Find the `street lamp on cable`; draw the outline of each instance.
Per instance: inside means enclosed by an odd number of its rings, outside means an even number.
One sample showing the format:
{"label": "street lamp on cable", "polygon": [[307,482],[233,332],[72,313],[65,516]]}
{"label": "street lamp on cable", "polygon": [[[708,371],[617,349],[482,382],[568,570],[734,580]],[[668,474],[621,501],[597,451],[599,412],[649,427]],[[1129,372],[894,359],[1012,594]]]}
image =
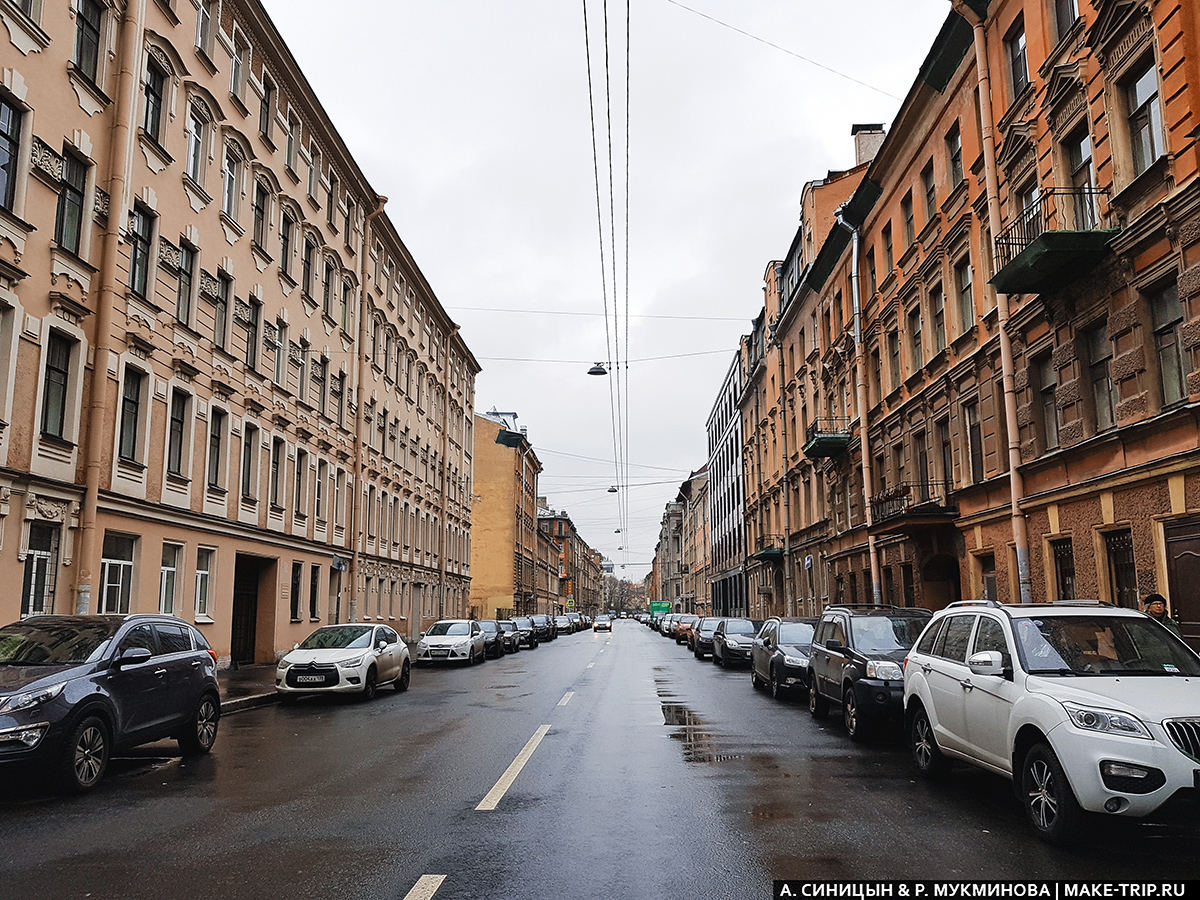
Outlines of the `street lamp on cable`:
{"label": "street lamp on cable", "polygon": [[608,371],[604,364],[597,362],[589,369],[587,374],[594,376],[604,376],[608,374]]}
{"label": "street lamp on cable", "polygon": [[611,485],[607,492],[612,493],[617,493],[619,488],[615,485]]}

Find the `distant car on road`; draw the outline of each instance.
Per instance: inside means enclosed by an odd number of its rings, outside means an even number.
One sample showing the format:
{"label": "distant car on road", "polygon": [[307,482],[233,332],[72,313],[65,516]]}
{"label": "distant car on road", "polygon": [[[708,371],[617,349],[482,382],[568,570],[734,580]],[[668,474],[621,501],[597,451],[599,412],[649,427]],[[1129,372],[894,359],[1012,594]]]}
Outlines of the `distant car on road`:
{"label": "distant car on road", "polygon": [[550,616],[542,614],[536,614],[530,617],[533,621],[539,642],[552,641],[557,635],[557,631],[554,624],[554,620]]}
{"label": "distant car on road", "polygon": [[713,636],[718,625],[723,621],[723,617],[704,617],[696,623],[689,638],[689,645],[696,659],[702,659],[707,655],[711,655],[713,648]]}
{"label": "distant car on road", "polygon": [[458,661],[469,665],[486,660],[485,641],[484,634],[477,621],[469,620],[441,620],[433,624],[429,630],[420,635],[417,651],[417,663],[448,662]]}
{"label": "distant car on road", "polygon": [[713,634],[713,662],[721,666],[748,663],[750,659],[750,651],[752,642],[762,623],[750,619],[740,618],[726,618],[718,625]]}
{"label": "distant car on road", "polygon": [[781,700],[795,691],[804,694],[808,691],[809,659],[817,618],[791,618],[771,617],[766,620],[752,644],[751,653],[751,679],[754,687],[769,685],[773,698]]}
{"label": "distant car on road", "polygon": [[600,615],[596,617],[593,626],[593,632],[604,631],[612,632],[612,622],[609,616],[605,615]]}
{"label": "distant car on road", "polygon": [[505,647],[499,624],[496,620],[486,619],[477,621],[483,633],[484,639],[485,657],[499,658],[504,655]]}
{"label": "distant car on road", "polygon": [[185,754],[206,754],[215,743],[220,715],[220,699],[216,675],[217,657],[199,630],[171,615],[129,615],[125,616],[33,616],[0,629],[0,762],[27,761],[50,764],[63,788],[76,794],[96,787],[115,750],[173,737]]}
{"label": "distant car on road", "polygon": [[406,691],[409,685],[411,660],[408,647],[395,631],[388,626],[357,623],[324,626],[314,631],[279,661],[276,674],[276,690],[287,699],[301,694],[322,693],[358,693],[365,700],[373,699],[379,685],[393,685],[397,691]]}
{"label": "distant car on road", "polygon": [[522,639],[521,633],[514,621],[510,620],[501,620],[498,623],[504,645],[504,651],[507,653],[515,653],[519,651],[521,647]]}
{"label": "distant car on road", "polygon": [[692,614],[687,614],[680,617],[675,627],[674,637],[676,644],[690,643],[690,636],[693,626],[699,621],[700,617]]}
{"label": "distant car on road", "polygon": [[575,630],[573,621],[565,615],[561,615],[554,618],[555,628],[559,634],[572,634]]}
{"label": "distant car on road", "polygon": [[513,617],[512,621],[520,635],[520,641],[522,645],[530,649],[535,649],[539,643],[535,624],[531,617]]}

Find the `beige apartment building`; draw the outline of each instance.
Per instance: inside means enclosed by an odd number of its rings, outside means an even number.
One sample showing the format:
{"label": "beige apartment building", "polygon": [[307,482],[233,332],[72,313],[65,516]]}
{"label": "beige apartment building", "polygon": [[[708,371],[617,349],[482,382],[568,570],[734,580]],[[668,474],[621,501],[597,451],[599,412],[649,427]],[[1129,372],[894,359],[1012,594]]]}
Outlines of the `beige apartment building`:
{"label": "beige apartment building", "polygon": [[0,618],[40,613],[163,611],[196,623],[227,662],[270,662],[319,623],[366,619],[389,621],[409,636],[438,615],[466,612],[469,580],[474,379],[480,368],[384,212],[384,207],[257,0],[0,0],[0,545],[0,577],[23,586],[0,600]]}
{"label": "beige apartment building", "polygon": [[539,513],[538,528],[557,549],[560,594],[549,611],[559,613],[572,611],[593,614],[601,609],[602,591],[602,555],[590,547],[579,534],[566,511],[543,508]]}
{"label": "beige apartment building", "polygon": [[709,524],[709,501],[708,492],[709,478],[706,467],[691,474],[688,480],[682,483],[676,500],[683,504],[681,560],[681,571],[683,596],[689,608],[698,615],[711,615],[713,607],[710,581],[711,535]]}

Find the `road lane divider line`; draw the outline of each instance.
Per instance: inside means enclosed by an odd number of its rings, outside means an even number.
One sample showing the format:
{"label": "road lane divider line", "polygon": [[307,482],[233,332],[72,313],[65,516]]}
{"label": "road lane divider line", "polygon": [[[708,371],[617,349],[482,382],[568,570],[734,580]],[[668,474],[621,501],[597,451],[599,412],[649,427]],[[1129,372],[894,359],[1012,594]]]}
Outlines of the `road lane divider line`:
{"label": "road lane divider line", "polygon": [[539,744],[551,728],[547,723],[538,728],[534,734],[493,787],[477,806],[475,811],[486,810],[494,810],[529,760]]}
{"label": "road lane divider line", "polygon": [[594,661],[593,663],[589,663],[586,668],[590,669],[591,668],[595,665]]}
{"label": "road lane divider line", "polygon": [[409,892],[404,896],[403,900],[431,900],[447,876],[443,875],[423,875]]}
{"label": "road lane divider line", "polygon": [[564,696],[559,702],[557,706],[561,707],[566,706],[574,695],[574,691],[567,691]]}

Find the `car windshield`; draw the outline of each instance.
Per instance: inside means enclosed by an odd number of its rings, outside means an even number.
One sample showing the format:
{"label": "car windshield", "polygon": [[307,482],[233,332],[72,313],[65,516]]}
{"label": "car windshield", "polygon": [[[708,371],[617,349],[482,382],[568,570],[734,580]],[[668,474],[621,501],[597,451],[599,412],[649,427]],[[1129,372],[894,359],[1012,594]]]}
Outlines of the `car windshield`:
{"label": "car windshield", "polygon": [[698,624],[697,629],[703,632],[713,632],[722,620],[719,618],[708,617],[701,620]]}
{"label": "car windshield", "polygon": [[597,617],[596,622],[609,622],[611,621],[609,617],[604,615],[602,615]]}
{"label": "car windshield", "polygon": [[1147,618],[1098,614],[1093,616],[1048,616],[1018,619],[1015,624],[1016,636],[1031,674],[1084,675],[1115,675],[1130,674],[1200,676],[1200,659],[1165,629]]}
{"label": "car windshield", "polygon": [[754,622],[748,619],[727,619],[725,625],[725,634],[753,635],[757,633],[758,629]]}
{"label": "car windshield", "polygon": [[428,634],[432,636],[445,635],[468,635],[470,631],[469,623],[465,622],[437,622],[429,629]]}
{"label": "car windshield", "polygon": [[498,624],[494,621],[483,620],[479,623],[482,631],[492,633],[498,631]]}
{"label": "car windshield", "polygon": [[527,629],[532,627],[533,624],[531,619],[523,617],[512,620],[515,626],[519,628],[523,628]]}
{"label": "car windshield", "polygon": [[506,632],[515,631],[516,627],[515,623],[508,621],[505,621],[498,623],[499,630]]}
{"label": "car windshield", "polygon": [[0,630],[0,664],[17,666],[68,665],[96,661],[104,655],[109,639],[118,628],[119,622],[32,622],[11,624]]}
{"label": "car windshield", "polygon": [[309,635],[298,647],[302,650],[345,649],[365,649],[371,645],[372,626],[339,626],[333,627],[321,628]]}
{"label": "car windshield", "polygon": [[920,635],[929,620],[927,616],[918,617],[910,616],[888,615],[889,616],[860,616],[854,618],[852,627],[856,649],[863,653],[884,653],[910,649]]}
{"label": "car windshield", "polygon": [[782,622],[779,627],[778,643],[793,645],[811,645],[814,632],[813,624],[800,622]]}

